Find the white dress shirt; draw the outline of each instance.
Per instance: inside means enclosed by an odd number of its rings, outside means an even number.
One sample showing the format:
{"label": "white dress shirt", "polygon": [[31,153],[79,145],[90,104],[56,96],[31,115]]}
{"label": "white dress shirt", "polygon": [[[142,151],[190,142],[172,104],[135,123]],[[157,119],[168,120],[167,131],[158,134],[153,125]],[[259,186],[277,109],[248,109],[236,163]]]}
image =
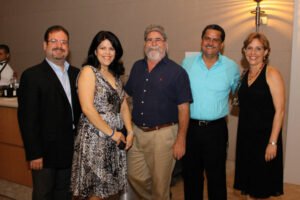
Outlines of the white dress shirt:
{"label": "white dress shirt", "polygon": [[[10,80],[14,77],[13,76],[14,71],[13,70],[8,63],[7,64],[1,73],[0,86],[10,85],[8,84],[10,84]],[[0,71],[1,71],[5,64],[5,62],[3,63],[4,62],[0,63]]]}

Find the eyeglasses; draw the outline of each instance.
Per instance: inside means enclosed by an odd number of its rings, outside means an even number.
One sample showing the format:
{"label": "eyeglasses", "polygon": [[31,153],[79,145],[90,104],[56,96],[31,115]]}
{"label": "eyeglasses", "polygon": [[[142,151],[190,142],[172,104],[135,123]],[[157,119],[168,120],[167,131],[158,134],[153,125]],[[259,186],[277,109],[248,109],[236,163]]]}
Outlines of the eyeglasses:
{"label": "eyeglasses", "polygon": [[52,44],[57,44],[58,42],[63,45],[67,45],[68,44],[68,40],[61,40],[53,39],[49,39],[48,42]]}
{"label": "eyeglasses", "polygon": [[164,41],[164,39],[160,38],[147,38],[146,41],[147,43],[151,43],[154,42],[159,43]]}
{"label": "eyeglasses", "polygon": [[204,36],[203,39],[205,42],[210,42],[217,43],[221,42],[221,39],[219,38],[213,38],[206,36]]}

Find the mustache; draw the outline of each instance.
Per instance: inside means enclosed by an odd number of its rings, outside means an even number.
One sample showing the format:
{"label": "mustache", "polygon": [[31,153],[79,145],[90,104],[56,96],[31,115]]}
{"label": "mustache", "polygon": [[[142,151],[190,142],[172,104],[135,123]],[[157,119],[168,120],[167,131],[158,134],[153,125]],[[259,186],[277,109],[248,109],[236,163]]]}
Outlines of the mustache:
{"label": "mustache", "polygon": [[152,51],[154,51],[161,52],[161,48],[159,46],[156,46],[152,47],[147,47],[146,50],[147,54],[148,53]]}
{"label": "mustache", "polygon": [[150,46],[152,47],[148,47],[147,50],[151,51],[152,50],[160,50],[160,47],[158,46]]}
{"label": "mustache", "polygon": [[59,50],[63,52],[65,52],[65,50],[61,48],[58,47],[56,48],[51,49],[54,51]]}

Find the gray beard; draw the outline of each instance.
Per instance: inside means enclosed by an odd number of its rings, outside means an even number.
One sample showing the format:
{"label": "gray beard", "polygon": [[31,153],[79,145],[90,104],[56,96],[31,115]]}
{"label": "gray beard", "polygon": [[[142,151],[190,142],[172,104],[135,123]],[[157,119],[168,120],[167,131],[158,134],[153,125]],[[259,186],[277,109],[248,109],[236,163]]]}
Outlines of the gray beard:
{"label": "gray beard", "polygon": [[160,61],[165,55],[165,53],[163,53],[158,50],[153,50],[146,52],[147,59],[151,60],[152,61]]}

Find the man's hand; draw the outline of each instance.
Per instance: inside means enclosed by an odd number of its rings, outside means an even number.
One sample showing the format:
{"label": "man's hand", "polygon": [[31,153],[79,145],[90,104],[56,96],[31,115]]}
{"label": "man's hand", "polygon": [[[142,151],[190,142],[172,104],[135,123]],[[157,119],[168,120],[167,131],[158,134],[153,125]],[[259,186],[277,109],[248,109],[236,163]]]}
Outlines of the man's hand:
{"label": "man's hand", "polygon": [[186,137],[189,121],[189,103],[187,102],[179,105],[178,106],[178,132],[176,140],[173,146],[173,155],[175,159],[179,160],[184,156],[186,149]]}
{"label": "man's hand", "polygon": [[185,139],[181,138],[182,137],[177,137],[177,138],[173,146],[173,155],[176,160],[180,160],[184,155],[186,150],[185,151],[186,146],[186,142]]}
{"label": "man's hand", "polygon": [[43,169],[43,158],[37,158],[39,159],[31,160],[29,163],[29,168],[32,170],[39,170]]}

